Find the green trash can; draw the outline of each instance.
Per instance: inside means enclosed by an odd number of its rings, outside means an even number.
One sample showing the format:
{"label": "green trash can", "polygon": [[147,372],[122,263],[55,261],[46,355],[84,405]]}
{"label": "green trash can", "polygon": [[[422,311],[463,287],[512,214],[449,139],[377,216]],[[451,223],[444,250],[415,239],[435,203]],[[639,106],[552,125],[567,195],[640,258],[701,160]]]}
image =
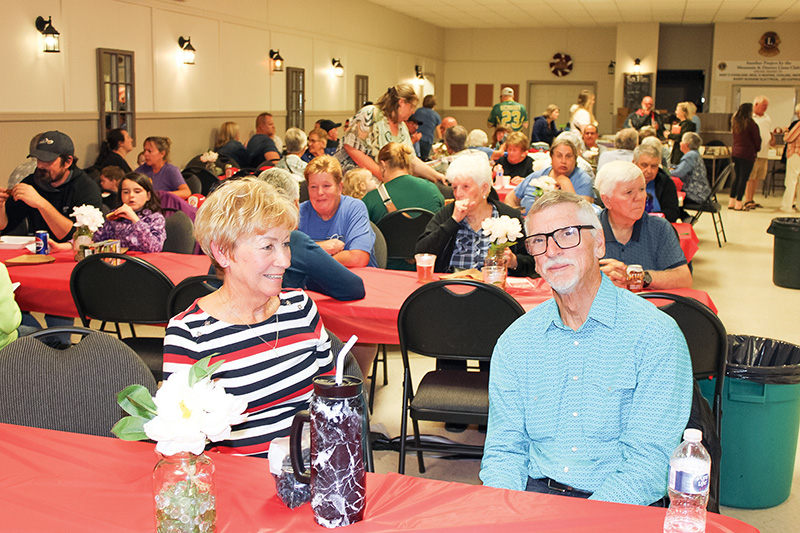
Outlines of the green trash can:
{"label": "green trash can", "polygon": [[[731,507],[753,509],[774,507],[784,502],[790,496],[800,425],[800,346],[772,339],[729,334],[728,372],[723,389],[721,436],[720,504]],[[711,403],[714,391],[715,380],[701,380],[700,386],[704,396]]]}
{"label": "green trash can", "polygon": [[767,232],[774,235],[773,282],[777,286],[796,289],[800,289],[800,217],[780,217],[772,220]]}

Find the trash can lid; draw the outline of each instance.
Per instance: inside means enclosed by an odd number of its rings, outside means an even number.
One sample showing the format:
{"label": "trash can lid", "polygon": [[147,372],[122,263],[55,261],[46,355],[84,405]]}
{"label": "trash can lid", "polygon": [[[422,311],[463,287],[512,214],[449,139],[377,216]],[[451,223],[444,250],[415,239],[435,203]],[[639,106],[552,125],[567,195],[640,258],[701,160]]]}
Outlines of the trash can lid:
{"label": "trash can lid", "polygon": [[780,217],[772,219],[766,233],[781,237],[786,237],[794,239],[800,239],[800,217]]}

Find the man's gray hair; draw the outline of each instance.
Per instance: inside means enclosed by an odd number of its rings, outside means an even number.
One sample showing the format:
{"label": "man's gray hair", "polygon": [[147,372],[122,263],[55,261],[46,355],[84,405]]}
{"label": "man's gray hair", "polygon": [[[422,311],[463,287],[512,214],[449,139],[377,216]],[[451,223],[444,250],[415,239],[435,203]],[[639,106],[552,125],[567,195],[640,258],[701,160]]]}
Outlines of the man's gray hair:
{"label": "man's gray hair", "polygon": [[486,155],[481,152],[476,153],[469,153],[456,157],[450,164],[446,172],[446,179],[451,182],[456,178],[461,177],[471,178],[479,187],[486,183],[491,187],[492,182],[491,169]]}
{"label": "man's gray hair", "polygon": [[769,104],[769,98],[765,95],[759,95],[754,98],[753,105],[757,105],[761,103],[765,103]]}
{"label": "man's gray hair", "polygon": [[698,150],[702,143],[702,139],[697,133],[693,132],[687,132],[682,135],[681,142],[686,143],[690,150]]}
{"label": "man's gray hair", "polygon": [[299,200],[299,185],[295,178],[287,171],[280,168],[273,167],[263,171],[258,177],[258,179],[266,182],[272,186],[291,201],[295,202]]}
{"label": "man's gray hair", "polygon": [[466,147],[466,143],[468,132],[463,126],[457,125],[450,128],[445,131],[444,139],[448,149],[455,153],[464,150]]}
{"label": "man's gray hair", "polygon": [[619,131],[615,136],[614,140],[615,148],[627,150],[634,150],[638,144],[639,138],[638,132],[633,128],[626,128]]}
{"label": "man's gray hair", "polygon": [[644,180],[643,173],[635,164],[625,161],[612,161],[602,166],[597,175],[595,182],[595,186],[601,195],[610,195],[618,183],[627,183],[635,180],[640,177]]}
{"label": "man's gray hair", "polygon": [[307,136],[305,132],[298,128],[289,128],[285,133],[284,141],[287,153],[295,154],[304,150],[307,144]]}
{"label": "man's gray hair", "polygon": [[531,227],[533,218],[536,213],[561,204],[575,204],[578,208],[578,220],[580,223],[593,226],[592,235],[595,236],[597,231],[602,231],[602,225],[595,210],[589,202],[584,198],[576,193],[558,190],[546,192],[533,203],[526,216],[525,224],[526,236],[531,236],[533,232]]}
{"label": "man's gray hair", "polygon": [[633,162],[637,164],[639,160],[642,155],[650,157],[655,158],[660,162],[662,158],[662,152],[660,146],[661,142],[656,139],[656,141],[659,145],[659,148],[657,148],[650,143],[644,141],[648,140],[646,139],[633,151]]}
{"label": "man's gray hair", "polygon": [[488,136],[484,130],[478,129],[474,129],[469,132],[466,143],[467,147],[471,148],[476,147],[483,147],[487,146],[488,142]]}

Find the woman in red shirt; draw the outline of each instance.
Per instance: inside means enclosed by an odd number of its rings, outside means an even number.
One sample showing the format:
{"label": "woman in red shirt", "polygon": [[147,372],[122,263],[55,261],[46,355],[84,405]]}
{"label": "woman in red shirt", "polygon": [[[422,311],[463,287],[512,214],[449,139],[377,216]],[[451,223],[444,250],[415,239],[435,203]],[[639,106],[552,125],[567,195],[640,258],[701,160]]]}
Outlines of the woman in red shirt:
{"label": "woman in red shirt", "polygon": [[761,139],[758,126],[752,118],[753,110],[753,103],[743,103],[731,119],[733,138],[732,158],[735,172],[735,178],[731,188],[729,204],[728,208],[739,211],[746,211],[751,208],[742,205],[742,200],[750,174],[755,162],[757,153],[761,146]]}

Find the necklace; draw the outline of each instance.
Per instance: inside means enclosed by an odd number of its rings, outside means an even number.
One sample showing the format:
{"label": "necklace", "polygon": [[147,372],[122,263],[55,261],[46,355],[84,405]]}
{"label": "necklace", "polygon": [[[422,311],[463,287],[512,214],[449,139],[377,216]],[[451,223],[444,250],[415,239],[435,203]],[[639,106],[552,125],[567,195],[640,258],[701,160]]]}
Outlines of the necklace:
{"label": "necklace", "polygon": [[[268,348],[274,351],[276,349],[279,339],[279,315],[278,311],[280,307],[280,299],[278,296],[277,299],[278,304],[273,314],[276,319],[276,328],[275,332],[276,336],[273,346],[269,348],[269,343],[260,335],[256,334],[251,326],[238,315],[231,305],[226,308],[242,323],[260,339]],[[231,302],[232,298],[223,304],[227,306]],[[270,302],[273,300],[270,297]]]}

